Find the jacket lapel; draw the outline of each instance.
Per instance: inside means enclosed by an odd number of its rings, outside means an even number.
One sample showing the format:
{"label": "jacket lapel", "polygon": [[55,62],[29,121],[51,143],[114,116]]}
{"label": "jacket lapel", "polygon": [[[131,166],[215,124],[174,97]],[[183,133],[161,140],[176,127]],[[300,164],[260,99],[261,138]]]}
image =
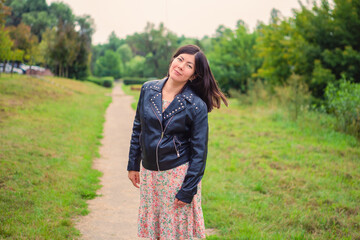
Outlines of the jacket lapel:
{"label": "jacket lapel", "polygon": [[194,93],[193,92],[188,84],[186,84],[182,92],[176,95],[172,102],[170,104],[165,110],[162,114],[162,89],[167,79],[168,78],[165,78],[161,80],[156,84],[149,87],[153,90],[153,92],[150,98],[151,106],[153,109],[152,113],[153,112],[159,120],[165,121],[175,115],[186,109],[187,102],[191,104],[192,102],[193,97]]}
{"label": "jacket lapel", "polygon": [[156,116],[159,120],[159,122],[162,117],[162,95],[161,91],[166,79],[162,79],[164,80],[160,80],[157,84],[149,86],[152,90],[151,96],[149,99],[151,105],[152,111]]}
{"label": "jacket lapel", "polygon": [[168,107],[167,107],[163,113],[163,117],[162,115],[164,121],[180,112],[184,110],[186,105],[185,101],[183,97],[179,96],[179,94],[175,96],[175,97]]}

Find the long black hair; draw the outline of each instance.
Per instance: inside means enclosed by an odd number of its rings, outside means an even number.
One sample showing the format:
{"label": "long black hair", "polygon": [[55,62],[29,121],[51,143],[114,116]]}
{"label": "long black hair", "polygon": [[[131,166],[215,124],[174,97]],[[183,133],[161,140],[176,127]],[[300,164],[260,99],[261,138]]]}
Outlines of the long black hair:
{"label": "long black hair", "polygon": [[[215,107],[220,109],[221,99],[227,107],[228,105],[227,100],[225,96],[221,91],[212,73],[207,59],[205,55],[198,46],[194,45],[186,45],[179,48],[174,54],[171,60],[170,64],[171,66],[172,61],[181,54],[186,54],[195,55],[195,71],[194,75],[195,77],[191,82],[190,79],[188,83],[195,92],[206,104],[209,112]],[[167,75],[169,78],[169,73]]]}

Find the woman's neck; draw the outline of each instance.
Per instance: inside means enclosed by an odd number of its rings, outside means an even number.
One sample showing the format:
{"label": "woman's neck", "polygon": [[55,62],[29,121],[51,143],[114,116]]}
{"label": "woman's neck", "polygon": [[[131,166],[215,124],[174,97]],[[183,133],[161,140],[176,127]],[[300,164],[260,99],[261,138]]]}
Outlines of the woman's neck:
{"label": "woman's neck", "polygon": [[164,92],[167,94],[174,96],[179,93],[186,83],[178,83],[174,81],[169,77],[164,86],[162,90]]}

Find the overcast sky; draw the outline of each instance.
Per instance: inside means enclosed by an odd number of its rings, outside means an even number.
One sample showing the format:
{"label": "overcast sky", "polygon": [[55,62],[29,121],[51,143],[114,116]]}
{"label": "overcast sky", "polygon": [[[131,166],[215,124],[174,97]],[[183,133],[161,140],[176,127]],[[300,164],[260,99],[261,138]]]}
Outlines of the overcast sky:
{"label": "overcast sky", "polygon": [[[286,17],[293,16],[292,9],[299,9],[300,7],[298,0],[100,0],[61,0],[72,8],[73,12],[76,16],[87,14],[91,16],[95,21],[96,31],[93,36],[93,44],[104,43],[106,42],[111,32],[114,31],[118,37],[123,38],[136,32],[143,32],[147,22],[156,23],[156,27],[161,21],[170,30],[179,36],[194,37],[201,38],[206,35],[212,36],[219,25],[224,24],[226,27],[235,28],[236,22],[242,18],[252,31],[259,20],[268,23],[270,16],[271,9],[276,8]],[[48,4],[59,1],[60,0],[47,0]],[[306,0],[302,0],[305,4]]]}

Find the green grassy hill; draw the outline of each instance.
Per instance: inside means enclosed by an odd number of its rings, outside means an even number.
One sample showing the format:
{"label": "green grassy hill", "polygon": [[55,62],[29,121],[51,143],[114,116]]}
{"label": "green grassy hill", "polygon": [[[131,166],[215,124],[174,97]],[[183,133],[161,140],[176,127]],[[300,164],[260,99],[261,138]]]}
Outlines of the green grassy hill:
{"label": "green grassy hill", "polygon": [[74,218],[79,215],[87,213],[86,200],[94,197],[98,184],[99,172],[91,169],[92,160],[98,156],[98,152],[104,119],[104,113],[112,98],[105,95],[111,91],[91,83],[58,78],[39,78],[24,76],[17,76],[1,75],[0,80],[0,239],[72,239],[80,234],[74,227]]}

